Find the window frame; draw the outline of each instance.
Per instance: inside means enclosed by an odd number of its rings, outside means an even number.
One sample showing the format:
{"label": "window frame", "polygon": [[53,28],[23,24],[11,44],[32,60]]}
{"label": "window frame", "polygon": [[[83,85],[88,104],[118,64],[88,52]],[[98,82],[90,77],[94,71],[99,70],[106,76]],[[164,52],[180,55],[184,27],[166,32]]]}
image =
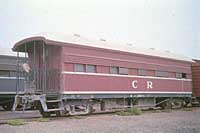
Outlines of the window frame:
{"label": "window frame", "polygon": [[[123,67],[119,67],[119,74],[122,75],[129,75],[129,68]],[[120,70],[121,70],[121,71],[120,72]],[[124,70],[125,70],[125,71],[124,72]]]}
{"label": "window frame", "polygon": [[[110,74],[119,74],[119,67],[115,66],[110,66]],[[113,73],[112,69],[113,71],[113,68],[116,68],[117,72],[115,73]]]}
{"label": "window frame", "polygon": [[[96,65],[90,64],[86,64],[85,67],[85,72],[90,73],[96,73],[97,72]],[[94,67],[94,71],[88,71],[89,69],[88,70],[89,67],[87,66],[93,66]]]}
{"label": "window frame", "polygon": [[[0,70],[0,77],[10,77],[10,70]],[[4,71],[6,73],[3,74]],[[1,72],[2,72],[3,73],[1,73]]]}
{"label": "window frame", "polygon": [[182,73],[182,77],[183,79],[187,79],[187,73]]}
{"label": "window frame", "polygon": [[160,70],[156,70],[155,72],[155,76],[158,77],[170,78],[169,77],[169,72]]}
{"label": "window frame", "polygon": [[181,79],[182,77],[182,73],[178,72],[176,72],[176,78]]}
{"label": "window frame", "polygon": [[138,71],[138,75],[141,76],[147,76],[147,74],[148,70],[139,68]]}
{"label": "window frame", "polygon": [[176,78],[181,79],[187,79],[187,73],[176,72]]}
{"label": "window frame", "polygon": [[[74,72],[85,72],[86,71],[85,66],[85,64],[76,63],[75,65],[74,63]],[[83,71],[79,71],[78,66],[83,66]]]}

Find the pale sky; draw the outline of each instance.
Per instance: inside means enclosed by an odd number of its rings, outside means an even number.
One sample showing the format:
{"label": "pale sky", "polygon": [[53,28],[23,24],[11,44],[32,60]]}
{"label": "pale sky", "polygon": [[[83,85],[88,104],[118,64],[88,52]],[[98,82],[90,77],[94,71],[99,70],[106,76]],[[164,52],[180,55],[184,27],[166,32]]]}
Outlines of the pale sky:
{"label": "pale sky", "polygon": [[42,32],[55,32],[74,35],[74,33],[82,35],[88,38],[96,39],[103,38],[112,42],[118,42],[125,45],[130,43],[137,47],[152,48],[164,50],[169,50],[175,53],[184,55],[193,58],[200,59],[200,0],[1,0],[0,5],[0,47],[4,47],[11,48],[15,42],[28,36]]}

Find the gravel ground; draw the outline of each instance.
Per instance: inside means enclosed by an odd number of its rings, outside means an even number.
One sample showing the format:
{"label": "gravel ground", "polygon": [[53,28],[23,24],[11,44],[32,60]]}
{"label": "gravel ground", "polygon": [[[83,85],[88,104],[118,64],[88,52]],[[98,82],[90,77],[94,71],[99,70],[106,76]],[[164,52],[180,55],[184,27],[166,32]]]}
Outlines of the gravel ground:
{"label": "gravel ground", "polygon": [[56,119],[50,120],[50,122],[37,122],[35,121],[29,122],[25,125],[21,126],[11,126],[6,124],[0,125],[0,132],[3,133],[40,133],[38,132],[47,133],[103,133],[125,133],[129,132],[140,133],[200,133],[200,108],[196,108],[191,111],[182,111],[184,110],[173,111],[168,113],[164,112],[156,113],[145,113],[139,116],[119,116],[114,114],[96,115],[89,116],[73,117],[64,117]]}
{"label": "gravel ground", "polygon": [[38,112],[40,111],[23,111],[25,112],[21,111],[12,112],[10,111],[0,111],[0,124],[3,123],[7,122],[7,120],[14,119],[25,119],[34,118],[41,117],[40,113]]}

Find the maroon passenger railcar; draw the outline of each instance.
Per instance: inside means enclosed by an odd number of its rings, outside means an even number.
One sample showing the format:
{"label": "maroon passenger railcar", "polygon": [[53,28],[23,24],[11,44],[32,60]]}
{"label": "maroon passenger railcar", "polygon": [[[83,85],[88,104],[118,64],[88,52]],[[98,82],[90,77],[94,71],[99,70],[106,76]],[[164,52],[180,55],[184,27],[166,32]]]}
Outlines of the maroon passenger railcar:
{"label": "maroon passenger railcar", "polygon": [[[116,108],[138,106],[154,106],[159,105],[173,99],[182,103],[188,103],[187,98],[190,98],[192,94],[192,84],[191,65],[193,61],[191,59],[181,56],[173,54],[167,50],[163,52],[152,49],[142,49],[127,45],[113,44],[104,40],[90,40],[81,36],[76,34],[73,36],[66,36],[55,34],[44,34],[27,38],[15,44],[13,48],[14,51],[28,53],[27,56],[29,60],[26,64],[29,64],[31,70],[27,75],[28,85],[26,85],[27,90],[31,88],[34,91],[26,92],[36,96],[45,96],[38,98],[32,98],[41,101],[42,112],[50,112],[69,112],[72,114],[79,110],[80,112],[82,106],[86,108],[93,108],[102,110]],[[58,102],[61,101],[56,107],[52,104],[46,105],[48,103]],[[58,100],[48,100],[55,95]]]}

